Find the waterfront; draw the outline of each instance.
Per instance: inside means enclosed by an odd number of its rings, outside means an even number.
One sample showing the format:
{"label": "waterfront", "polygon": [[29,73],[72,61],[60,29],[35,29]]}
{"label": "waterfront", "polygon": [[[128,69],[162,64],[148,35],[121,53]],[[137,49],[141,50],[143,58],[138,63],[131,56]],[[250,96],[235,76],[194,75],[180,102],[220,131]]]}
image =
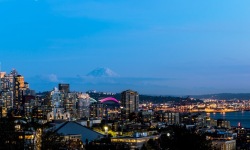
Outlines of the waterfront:
{"label": "waterfront", "polygon": [[216,119],[226,119],[230,121],[232,127],[233,126],[238,126],[236,125],[240,122],[242,127],[250,128],[250,111],[240,111],[236,112],[231,112],[215,113],[208,113],[208,116],[209,114],[211,118]]}

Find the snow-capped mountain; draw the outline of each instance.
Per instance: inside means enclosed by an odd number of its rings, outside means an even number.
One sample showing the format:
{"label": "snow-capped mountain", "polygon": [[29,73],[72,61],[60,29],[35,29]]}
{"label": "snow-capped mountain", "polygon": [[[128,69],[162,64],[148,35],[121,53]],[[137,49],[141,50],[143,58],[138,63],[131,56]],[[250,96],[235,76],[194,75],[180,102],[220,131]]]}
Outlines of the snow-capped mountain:
{"label": "snow-capped mountain", "polygon": [[119,75],[110,69],[108,68],[97,68],[87,74],[87,76],[96,77],[118,77]]}

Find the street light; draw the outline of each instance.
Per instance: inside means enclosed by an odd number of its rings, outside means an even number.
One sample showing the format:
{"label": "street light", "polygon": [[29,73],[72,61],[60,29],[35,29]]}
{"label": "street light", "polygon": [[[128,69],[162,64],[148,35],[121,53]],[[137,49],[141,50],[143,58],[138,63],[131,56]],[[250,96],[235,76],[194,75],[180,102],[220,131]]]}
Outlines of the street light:
{"label": "street light", "polygon": [[108,126],[104,126],[105,133],[107,136],[108,130]]}

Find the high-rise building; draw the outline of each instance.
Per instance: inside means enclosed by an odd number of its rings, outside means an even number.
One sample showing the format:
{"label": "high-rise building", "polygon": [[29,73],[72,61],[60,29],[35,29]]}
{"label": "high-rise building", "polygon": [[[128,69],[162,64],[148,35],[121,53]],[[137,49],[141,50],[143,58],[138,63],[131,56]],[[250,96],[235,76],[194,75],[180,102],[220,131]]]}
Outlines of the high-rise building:
{"label": "high-rise building", "polygon": [[24,77],[20,75],[18,75],[14,77],[14,82],[15,80],[14,85],[14,107],[16,108],[20,108],[20,107],[22,104],[22,94],[21,90],[24,90]]}
{"label": "high-rise building", "polygon": [[24,85],[25,81],[24,83],[24,77],[21,75],[17,75],[15,78],[15,82],[17,83],[18,81],[18,83],[20,87],[20,88],[24,88],[25,86],[24,87],[25,83]]}
{"label": "high-rise building", "polygon": [[0,72],[0,93],[3,89],[3,81],[5,80],[3,80],[6,73],[4,72]]}
{"label": "high-rise building", "polygon": [[52,107],[58,108],[62,108],[63,106],[62,96],[60,91],[55,87],[54,90],[52,90],[50,94],[51,96],[51,103]]}
{"label": "high-rise building", "polygon": [[4,74],[3,78],[1,80],[2,83],[1,84],[2,90],[8,90],[13,91],[14,89],[14,76],[11,74]]}
{"label": "high-rise building", "polygon": [[134,112],[138,112],[139,104],[139,94],[135,91],[130,90],[126,90],[121,93],[121,106],[123,107],[122,112],[123,116],[124,114],[126,118],[128,118],[130,113]]}
{"label": "high-rise building", "polygon": [[105,111],[104,104],[99,102],[95,102],[97,103],[92,103],[90,107],[90,116],[91,118],[102,119],[104,115]]}
{"label": "high-rise building", "polygon": [[4,90],[6,91],[2,91],[1,96],[1,97],[3,101],[3,107],[7,109],[7,110],[11,110],[9,109],[13,108],[13,92],[8,90]]}
{"label": "high-rise building", "polygon": [[77,93],[68,93],[66,99],[64,101],[64,105],[65,111],[70,113],[72,117],[73,116],[76,116],[77,112],[76,105],[78,98],[78,97]]}
{"label": "high-rise building", "polygon": [[58,87],[60,92],[65,93],[65,94],[70,92],[70,88],[69,84],[59,84]]}
{"label": "high-rise building", "polygon": [[90,107],[89,109],[90,103],[90,98],[88,94],[84,94],[82,93],[78,95],[77,109],[77,113],[79,118],[88,118],[90,115]]}
{"label": "high-rise building", "polygon": [[24,110],[25,106],[23,105],[27,104],[22,97],[26,95],[35,96],[35,91],[30,89],[29,88],[29,84],[26,82],[24,82],[24,78],[23,76],[18,74],[18,72],[14,69],[8,74],[7,74],[4,72],[0,72],[0,98],[2,101],[3,107],[9,110],[13,108],[17,110],[18,109],[17,113],[18,112],[24,112],[21,110]]}

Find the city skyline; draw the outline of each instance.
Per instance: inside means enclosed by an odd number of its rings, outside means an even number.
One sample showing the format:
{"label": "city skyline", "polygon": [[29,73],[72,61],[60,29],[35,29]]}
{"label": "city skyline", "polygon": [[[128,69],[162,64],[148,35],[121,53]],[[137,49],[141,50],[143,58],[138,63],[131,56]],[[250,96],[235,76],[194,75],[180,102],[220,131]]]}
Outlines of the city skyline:
{"label": "city skyline", "polygon": [[[84,91],[94,89],[101,91],[119,92],[128,89],[132,89],[144,94],[183,95],[191,94],[230,93],[245,93],[250,91],[250,85],[248,81],[250,76],[249,66],[250,46],[248,41],[249,37],[250,14],[248,7],[250,2],[245,0],[240,2],[229,0],[203,2],[197,1],[150,1],[88,1],[66,1],[56,0],[52,2],[47,0],[29,0],[25,1],[5,0],[0,0],[1,35],[0,40],[0,53],[1,71],[10,72],[12,68],[17,69],[19,73],[25,77],[25,81],[29,82],[32,89],[39,91],[50,90],[59,83],[69,83],[72,90]],[[92,77],[87,75],[97,68],[104,68],[114,73],[110,76]]]}

